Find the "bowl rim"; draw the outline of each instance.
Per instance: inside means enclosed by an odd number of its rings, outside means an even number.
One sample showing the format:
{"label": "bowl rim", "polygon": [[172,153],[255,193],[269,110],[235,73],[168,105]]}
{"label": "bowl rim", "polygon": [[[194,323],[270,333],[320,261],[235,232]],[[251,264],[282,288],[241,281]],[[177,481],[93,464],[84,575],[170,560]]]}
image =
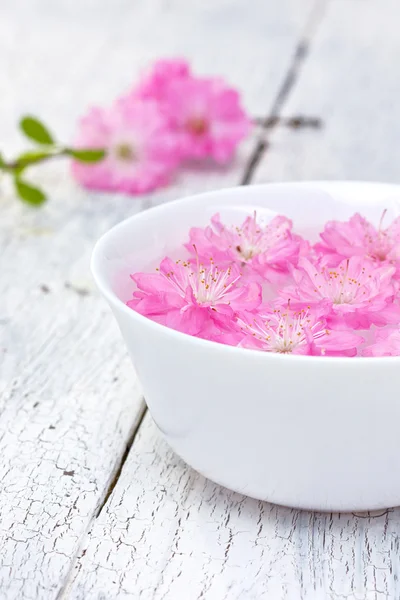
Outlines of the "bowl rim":
{"label": "bowl rim", "polygon": [[305,181],[274,182],[252,185],[228,187],[189,195],[139,212],[121,221],[106,231],[96,242],[91,255],[90,267],[93,277],[98,288],[111,307],[126,314],[132,320],[152,329],[157,333],[188,344],[193,344],[215,352],[226,352],[249,357],[253,356],[261,360],[269,361],[273,360],[289,362],[294,361],[314,362],[323,359],[324,364],[332,363],[337,365],[362,364],[375,365],[386,364],[400,361],[400,356],[369,357],[323,356],[314,356],[294,354],[284,354],[269,352],[263,352],[259,350],[232,346],[213,341],[200,338],[178,331],[156,322],[133,310],[116,295],[103,274],[100,264],[100,255],[103,247],[107,245],[109,238],[119,231],[128,228],[132,222],[145,221],[150,214],[167,212],[178,208],[192,201],[214,197],[228,193],[239,196],[251,190],[261,190],[274,188],[307,187],[317,186],[342,187],[357,187],[361,185],[371,187],[386,188],[400,192],[400,184],[374,181],[352,180],[303,180]]}

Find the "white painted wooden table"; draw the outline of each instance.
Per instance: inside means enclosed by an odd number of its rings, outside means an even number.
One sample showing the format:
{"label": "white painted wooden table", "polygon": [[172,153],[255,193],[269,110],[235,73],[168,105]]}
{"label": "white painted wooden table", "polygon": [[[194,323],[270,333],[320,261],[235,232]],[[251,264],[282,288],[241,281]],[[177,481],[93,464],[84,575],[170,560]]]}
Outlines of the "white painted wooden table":
{"label": "white painted wooden table", "polygon": [[20,145],[14,124],[23,111],[43,115],[65,141],[70,140],[77,117],[88,104],[108,102],[125,89],[154,57],[173,55],[188,56],[197,72],[221,74],[242,90],[247,109],[257,117],[305,114],[323,119],[322,130],[266,128],[244,143],[232,167],[181,173],[172,187],[148,197],[132,198],[89,194],[75,187],[64,164],[50,165],[34,175],[50,192],[51,201],[36,212],[18,203],[6,186],[0,197],[0,532],[0,600],[108,600],[117,599],[170,600],[336,599],[379,600],[400,598],[400,510],[392,509],[375,514],[327,514],[302,512],[251,500],[209,482],[185,465],[165,444],[151,420],[111,314],[95,290],[87,267],[94,240],[116,222],[144,208],[193,192],[243,183],[312,178],[352,178],[399,181],[400,115],[398,65],[400,48],[398,0],[117,0],[16,0],[0,4],[0,112],[1,150],[15,151]]}

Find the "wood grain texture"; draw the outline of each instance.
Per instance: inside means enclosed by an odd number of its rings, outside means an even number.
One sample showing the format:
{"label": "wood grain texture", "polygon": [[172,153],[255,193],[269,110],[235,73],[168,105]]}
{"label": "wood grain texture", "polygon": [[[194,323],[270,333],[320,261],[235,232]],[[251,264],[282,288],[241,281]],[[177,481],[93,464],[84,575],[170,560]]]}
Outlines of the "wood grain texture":
{"label": "wood grain texture", "polygon": [[397,64],[400,51],[400,39],[398,34],[399,4],[396,0],[384,0],[378,4],[372,0],[336,0],[328,4],[324,18],[317,32],[309,55],[284,110],[287,115],[306,112],[322,119],[323,127],[319,130],[304,129],[295,132],[277,128],[269,138],[270,144],[268,152],[264,154],[259,168],[253,181],[259,183],[274,180],[339,179],[371,180],[399,182],[400,176],[396,151],[400,138],[400,104],[395,100],[399,94],[399,84],[397,78],[392,76]]}
{"label": "wood grain texture", "polygon": [[[0,198],[0,452],[3,460],[0,469],[0,596],[6,600],[50,600],[65,596],[66,583],[76,557],[83,553],[83,541],[104,501],[143,413],[141,393],[110,312],[94,290],[88,267],[91,249],[96,239],[113,224],[146,207],[191,192],[239,183],[255,145],[254,136],[242,147],[235,162],[227,168],[187,170],[168,189],[143,199],[87,194],[74,185],[64,164],[54,164],[32,172],[32,177],[51,194],[48,205],[36,212],[18,203],[5,181]],[[245,0],[193,1],[176,0],[95,2],[91,0],[79,2],[40,0],[18,0],[0,5],[0,48],[1,138],[7,154],[21,147],[14,124],[23,111],[43,115],[62,140],[70,140],[76,119],[86,104],[109,102],[135,78],[148,61],[159,56],[179,54],[191,59],[195,68],[206,73],[222,74],[244,92],[245,105],[256,114],[268,114],[297,41],[315,3],[284,0],[275,6],[256,1],[251,12]]]}
{"label": "wood grain texture", "polygon": [[371,600],[396,599],[400,597],[400,585],[398,581],[400,516],[398,511],[383,511],[369,515],[314,513],[289,509],[250,499],[220,487],[191,470],[170,450],[157,431],[151,417],[147,415],[125,465],[117,486],[97,520],[78,560],[75,583],[65,596],[74,600],[95,600],[117,598],[163,599],[256,600],[263,598],[295,600],[324,600],[328,599]]}
{"label": "wood grain texture", "polygon": [[[118,483],[83,545],[83,555],[78,558],[73,578],[63,597],[75,600],[141,599],[146,600],[240,600],[276,599],[301,600],[395,600],[400,599],[399,555],[400,510],[396,509],[374,513],[352,514],[313,513],[294,510],[255,501],[217,486],[196,473],[175,456],[158,434],[151,418],[147,415],[128,457]],[[397,108],[389,106],[397,81],[386,81],[387,65],[396,64],[398,38],[387,14],[398,14],[397,4],[388,0],[384,9],[371,1],[337,0],[331,3],[294,83],[293,95],[282,105],[287,114],[309,114],[322,117],[325,125],[322,131],[291,132],[277,129],[263,138],[273,144],[264,156],[255,177],[257,181],[322,177],[363,177],[395,180],[395,159],[388,156],[388,140],[397,140],[395,124],[390,132],[391,116],[395,121]],[[380,144],[383,154],[378,157],[369,144],[368,119],[383,119],[372,124],[372,139]],[[387,115],[380,117],[378,98],[383,99]]]}

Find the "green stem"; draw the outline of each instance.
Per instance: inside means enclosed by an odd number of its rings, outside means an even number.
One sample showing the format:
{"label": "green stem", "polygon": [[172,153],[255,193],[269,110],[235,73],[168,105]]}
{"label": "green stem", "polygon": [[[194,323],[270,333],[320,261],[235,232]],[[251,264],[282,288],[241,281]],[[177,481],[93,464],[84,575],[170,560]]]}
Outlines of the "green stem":
{"label": "green stem", "polygon": [[0,163],[0,169],[11,172],[20,170],[24,169],[29,166],[42,163],[48,161],[52,159],[70,155],[71,151],[69,148],[62,148],[47,154],[43,154],[43,156],[34,157],[25,159],[18,159],[13,161]]}

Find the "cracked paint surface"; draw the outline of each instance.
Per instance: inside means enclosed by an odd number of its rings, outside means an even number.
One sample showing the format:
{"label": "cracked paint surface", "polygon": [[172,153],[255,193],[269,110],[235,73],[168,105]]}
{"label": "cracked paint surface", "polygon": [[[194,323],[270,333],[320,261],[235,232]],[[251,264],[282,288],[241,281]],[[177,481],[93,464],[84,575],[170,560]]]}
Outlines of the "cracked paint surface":
{"label": "cracked paint surface", "polygon": [[[0,34],[4,54],[11,53],[18,69],[0,71],[2,86],[2,137],[10,148],[18,144],[14,125],[29,100],[32,110],[42,111],[62,134],[69,137],[81,107],[95,102],[106,103],[127,84],[125,73],[138,74],[152,56],[182,53],[203,73],[222,74],[242,90],[245,103],[252,114],[265,115],[262,139],[249,138],[230,168],[184,172],[175,184],[156,195],[136,199],[102,195],[91,196],[75,188],[64,164],[47,165],[41,172],[40,184],[49,191],[50,201],[41,211],[28,211],[6,191],[1,198],[0,243],[0,506],[0,600],[198,600],[398,600],[400,510],[349,515],[306,513],[252,500],[219,487],[192,471],[169,450],[147,414],[135,438],[143,409],[140,390],[110,312],[94,290],[89,271],[89,257],[95,240],[112,225],[146,207],[195,192],[235,185],[244,179],[260,180],[349,176],[348,170],[377,175],[389,164],[387,178],[398,177],[398,163],[376,147],[360,135],[369,95],[362,106],[353,93],[355,108],[349,117],[328,83],[321,85],[322,74],[331,73],[319,59],[344,48],[345,59],[338,63],[337,81],[346,75],[362,89],[369,78],[362,65],[384,74],[390,52],[398,57],[399,34],[373,0],[364,0],[361,14],[358,0],[336,0],[322,17],[321,31],[314,32],[305,27],[314,8],[328,4],[323,0],[282,0],[278,3],[256,2],[257,10],[250,10],[246,0],[190,1],[174,0],[97,2],[95,22],[89,4],[81,3],[78,21],[68,0],[57,1],[57,12],[44,0],[26,3],[23,16],[13,2],[0,7]],[[320,116],[326,125],[322,131],[284,131],[267,125],[277,101],[287,111],[286,96],[290,90],[289,113]],[[393,119],[395,88],[378,116],[374,102],[368,124],[368,136],[383,128],[387,114],[390,130],[400,119]],[[365,59],[368,48],[361,31],[369,41],[379,35],[372,55]],[[357,35],[361,59],[349,64]],[[357,13],[363,17],[362,27],[353,28]],[[387,12],[396,8],[394,0],[387,0]],[[359,145],[342,151],[344,142]],[[52,94],[42,94],[51,82]],[[78,49],[71,48],[71,31]],[[233,53],[240,38],[240,53]],[[298,103],[290,100],[300,91]],[[332,130],[342,134],[332,139]],[[14,42],[23,39],[20,49]]]}

